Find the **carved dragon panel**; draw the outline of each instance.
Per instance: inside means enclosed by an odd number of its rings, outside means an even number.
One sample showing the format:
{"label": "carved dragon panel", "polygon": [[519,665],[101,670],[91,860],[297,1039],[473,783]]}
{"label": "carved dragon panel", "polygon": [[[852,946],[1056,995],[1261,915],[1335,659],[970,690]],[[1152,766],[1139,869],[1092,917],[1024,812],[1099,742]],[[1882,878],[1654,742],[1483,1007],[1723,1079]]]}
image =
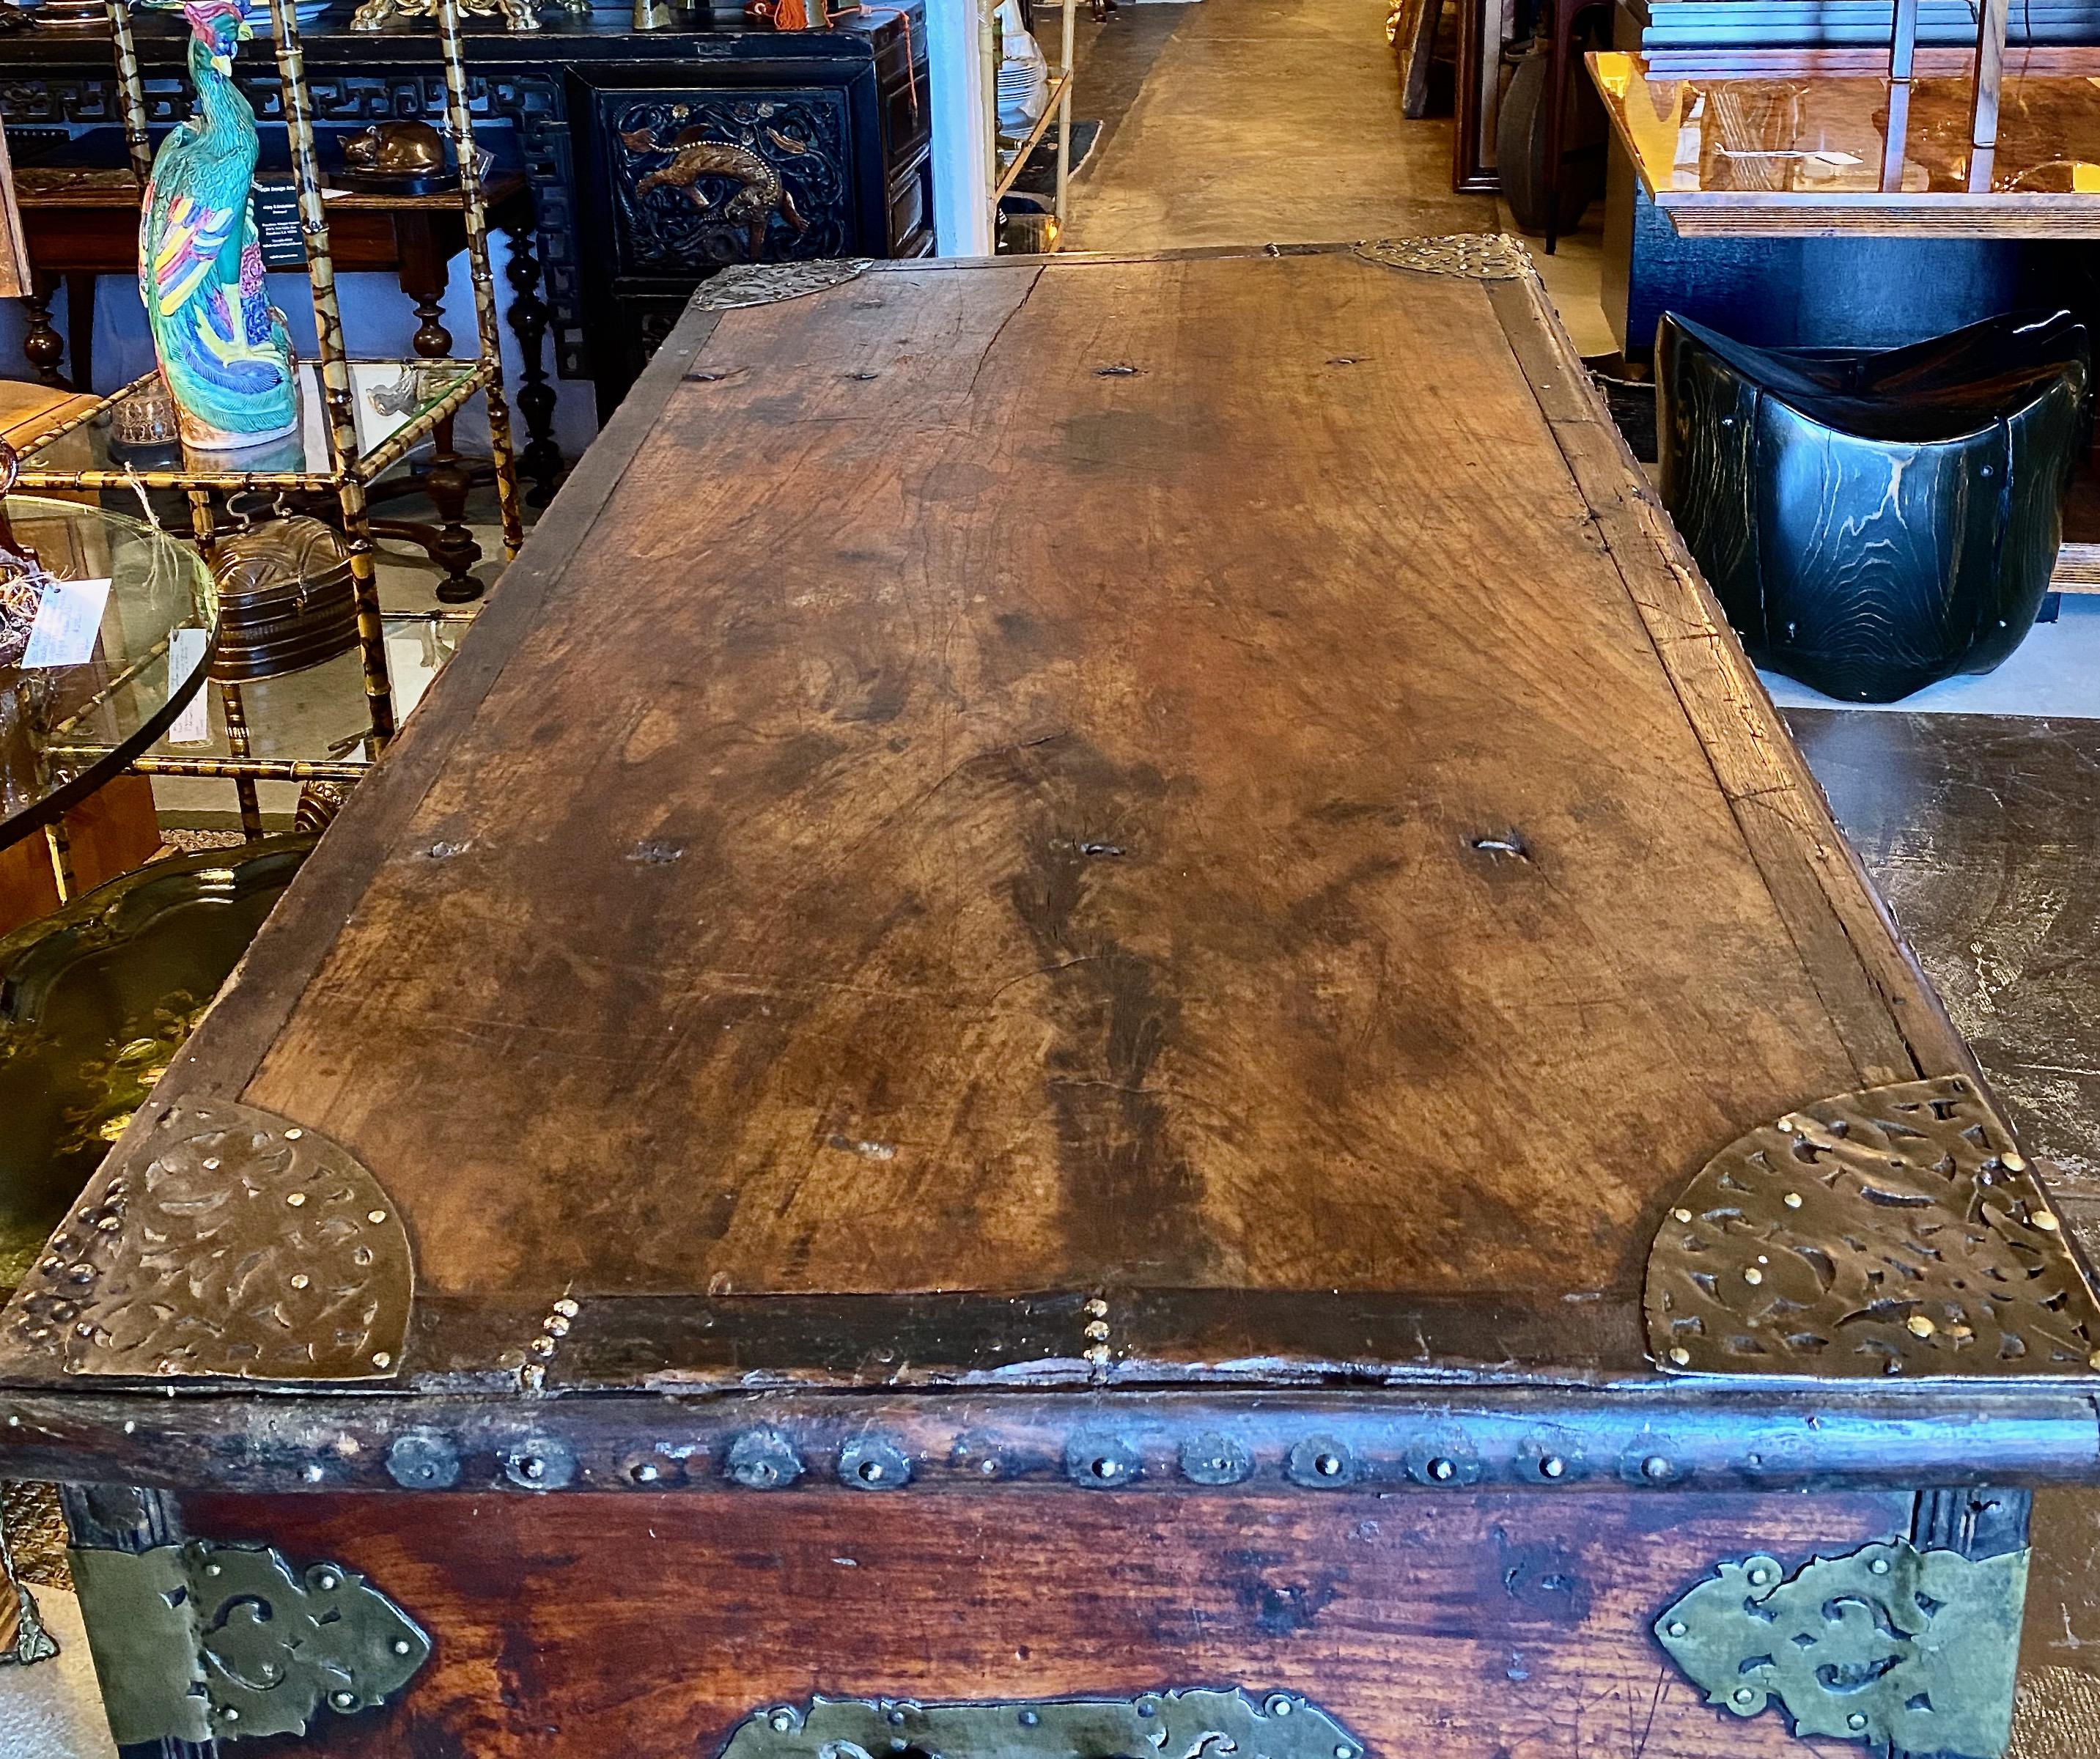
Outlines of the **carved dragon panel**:
{"label": "carved dragon panel", "polygon": [[811,90],[776,94],[606,95],[601,98],[620,225],[621,264],[627,273],[688,276],[726,263],[836,257],[845,253],[852,240],[845,93]]}

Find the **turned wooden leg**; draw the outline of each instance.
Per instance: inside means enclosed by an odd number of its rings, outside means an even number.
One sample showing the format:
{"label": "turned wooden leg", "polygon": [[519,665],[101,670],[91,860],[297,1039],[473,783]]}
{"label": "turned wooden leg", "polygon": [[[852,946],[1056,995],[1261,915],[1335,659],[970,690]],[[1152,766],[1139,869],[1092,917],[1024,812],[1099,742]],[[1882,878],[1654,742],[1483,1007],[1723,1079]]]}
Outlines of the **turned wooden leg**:
{"label": "turned wooden leg", "polygon": [[67,335],[71,357],[69,377],[74,390],[91,394],[93,381],[92,365],[97,276],[91,272],[68,273],[65,278],[68,306]]}
{"label": "turned wooden leg", "polygon": [[526,497],[535,506],[545,506],[552,498],[564,465],[551,430],[557,398],[542,365],[542,346],[549,324],[550,311],[539,296],[540,265],[534,252],[535,224],[528,211],[502,223],[511,249],[505,273],[513,293],[508,320],[519,345],[523,366],[514,400],[527,430],[527,443],[518,458],[521,469],[534,484]]}
{"label": "turned wooden leg", "polygon": [[[432,558],[444,571],[435,595],[443,602],[461,603],[479,598],[483,589],[470,572],[482,554],[465,522],[465,505],[472,486],[471,472],[454,449],[452,422],[448,419],[439,423],[434,432],[432,460],[421,480],[437,510],[440,526],[429,548]],[[447,262],[426,231],[419,227],[402,231],[399,280],[420,321],[411,343],[419,359],[443,359],[451,355],[453,339],[443,320]]]}
{"label": "turned wooden leg", "polygon": [[64,357],[65,342],[51,320],[50,300],[58,284],[55,277],[39,273],[33,276],[30,289],[23,296],[29,324],[23,346],[24,355],[42,383],[57,390],[72,389],[59,369]]}

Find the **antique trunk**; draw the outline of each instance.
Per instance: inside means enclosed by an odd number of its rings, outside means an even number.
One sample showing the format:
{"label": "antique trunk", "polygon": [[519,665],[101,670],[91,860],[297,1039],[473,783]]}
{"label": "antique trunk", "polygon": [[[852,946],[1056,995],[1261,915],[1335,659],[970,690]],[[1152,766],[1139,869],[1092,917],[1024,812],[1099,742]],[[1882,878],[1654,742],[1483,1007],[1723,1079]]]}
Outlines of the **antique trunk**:
{"label": "antique trunk", "polygon": [[269,1735],[267,1751],[488,1759],[1757,1759],[1799,1752],[1996,1756],[2007,1741],[2032,1487],[2100,1476],[2094,1300],[2062,1223],[1868,887],[1708,595],[1599,409],[1520,250],[1474,238],[1322,249],[735,270],[708,283],[540,527],[426,703],[351,803],[4,1317],[0,1470],[64,1483],[77,1576],[118,1735],[151,1752]]}

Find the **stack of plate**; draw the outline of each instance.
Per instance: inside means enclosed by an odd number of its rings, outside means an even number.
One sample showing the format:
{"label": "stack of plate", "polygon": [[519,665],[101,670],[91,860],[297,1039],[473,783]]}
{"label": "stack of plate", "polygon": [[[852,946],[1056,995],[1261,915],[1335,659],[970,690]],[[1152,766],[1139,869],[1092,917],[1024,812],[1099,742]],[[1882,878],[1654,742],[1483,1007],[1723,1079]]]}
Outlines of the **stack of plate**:
{"label": "stack of plate", "polygon": [[996,104],[1000,131],[1010,136],[1026,137],[1042,115],[1048,100],[1048,76],[1046,60],[1039,45],[1021,23],[1017,0],[1005,0],[999,10],[1004,58],[996,73]]}

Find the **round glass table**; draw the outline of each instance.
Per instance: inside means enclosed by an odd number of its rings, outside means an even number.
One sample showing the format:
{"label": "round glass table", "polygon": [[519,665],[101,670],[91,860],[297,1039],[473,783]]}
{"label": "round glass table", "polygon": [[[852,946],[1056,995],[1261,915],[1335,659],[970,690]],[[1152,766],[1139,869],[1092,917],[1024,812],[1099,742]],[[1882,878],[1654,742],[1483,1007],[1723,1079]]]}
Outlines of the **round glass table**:
{"label": "round glass table", "polygon": [[141,520],[87,504],[12,494],[0,503],[0,849],[46,825],[118,773],[173,724],[204,684],[218,630],[218,601],[212,575],[192,545]]}

